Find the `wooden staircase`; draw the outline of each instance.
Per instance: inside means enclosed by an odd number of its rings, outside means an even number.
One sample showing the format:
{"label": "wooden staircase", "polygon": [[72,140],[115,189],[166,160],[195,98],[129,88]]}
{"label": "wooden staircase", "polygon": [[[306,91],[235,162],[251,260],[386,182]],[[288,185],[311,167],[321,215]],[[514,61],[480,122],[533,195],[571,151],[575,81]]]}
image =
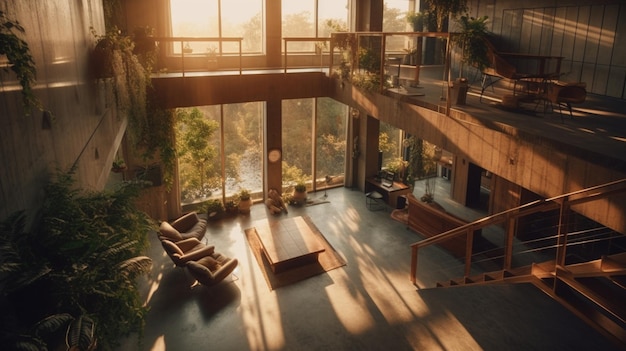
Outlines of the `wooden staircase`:
{"label": "wooden staircase", "polygon": [[626,347],[626,253],[619,253],[591,261],[563,266],[558,265],[553,261],[548,261],[514,269],[502,270],[484,273],[477,275],[437,283],[437,287],[449,287],[486,284],[531,283],[549,295],[590,325],[622,346]]}

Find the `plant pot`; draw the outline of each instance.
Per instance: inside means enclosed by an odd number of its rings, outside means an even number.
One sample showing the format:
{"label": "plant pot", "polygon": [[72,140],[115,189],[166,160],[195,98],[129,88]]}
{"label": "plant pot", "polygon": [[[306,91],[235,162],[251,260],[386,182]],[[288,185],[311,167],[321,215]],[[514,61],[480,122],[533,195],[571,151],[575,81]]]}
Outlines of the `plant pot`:
{"label": "plant pot", "polygon": [[453,83],[453,84],[450,88],[450,94],[451,102],[456,105],[466,105],[466,98],[468,90],[468,82],[466,78],[457,78]]}
{"label": "plant pot", "polygon": [[307,193],[305,190],[304,192],[300,191],[294,191],[291,202],[295,205],[303,205],[306,201],[307,197]]}
{"label": "plant pot", "polygon": [[239,211],[239,213],[244,214],[248,214],[250,213],[250,209],[252,205],[252,201],[251,199],[248,199],[244,200],[240,200],[238,207]]}

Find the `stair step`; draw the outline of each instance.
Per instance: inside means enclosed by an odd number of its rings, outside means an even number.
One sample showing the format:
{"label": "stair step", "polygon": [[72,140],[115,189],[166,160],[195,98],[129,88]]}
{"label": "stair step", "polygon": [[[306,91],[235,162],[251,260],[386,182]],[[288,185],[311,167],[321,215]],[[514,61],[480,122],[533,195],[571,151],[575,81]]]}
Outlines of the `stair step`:
{"label": "stair step", "polygon": [[605,256],[600,259],[587,262],[567,265],[565,268],[576,277],[606,276],[611,275],[626,275],[626,254],[616,254],[618,255]]}
{"label": "stair step", "polygon": [[576,288],[572,287],[569,281],[561,279],[565,277],[561,276],[556,280],[555,287],[555,298],[575,313],[581,318],[597,326],[602,330],[616,338],[622,343],[626,343],[626,329],[623,323],[621,323],[612,316],[599,308],[599,306],[592,302]]}
{"label": "stair step", "polygon": [[[574,291],[599,309],[595,311],[590,307],[580,306],[581,309],[587,309],[590,316],[597,316],[599,312],[622,327],[626,329],[626,309],[623,305],[625,291],[613,290],[602,284],[599,280],[587,279],[576,279],[568,270],[558,266],[556,271],[557,281],[555,289],[555,293],[560,296],[562,292]],[[570,289],[565,289],[565,285]]]}
{"label": "stair step", "polygon": [[602,271],[608,272],[621,271],[626,271],[626,253],[619,254],[608,256],[603,256],[601,260],[601,267]]}

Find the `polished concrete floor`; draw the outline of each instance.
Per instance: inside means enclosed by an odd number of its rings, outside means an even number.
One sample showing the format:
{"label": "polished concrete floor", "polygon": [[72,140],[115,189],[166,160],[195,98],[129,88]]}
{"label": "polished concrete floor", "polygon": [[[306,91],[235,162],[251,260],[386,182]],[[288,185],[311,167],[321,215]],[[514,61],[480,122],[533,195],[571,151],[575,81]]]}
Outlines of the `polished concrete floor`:
{"label": "polished concrete floor", "polygon": [[[124,341],[119,350],[613,350],[620,349],[534,287],[526,284],[443,288],[433,288],[441,276],[438,271],[456,260],[436,246],[420,255],[419,289],[409,281],[410,244],[422,238],[390,217],[391,211],[370,211],[366,208],[364,194],[359,190],[336,188],[328,191],[328,203],[306,207],[292,207],[282,218],[309,215],[331,245],[348,261],[345,266],[282,288],[270,290],[242,233],[253,221],[271,216],[262,204],[254,205],[250,215],[210,223],[205,239],[221,253],[240,260],[235,273],[218,285],[209,288],[196,284],[185,269],[175,267],[164,253],[155,235],[151,235],[150,255],[155,263],[149,279],[142,283],[149,312],[142,341],[139,345],[134,337]],[[446,208],[445,180],[439,178],[436,196]],[[309,194],[310,199],[322,196],[323,192]],[[471,217],[478,213],[466,213]]]}

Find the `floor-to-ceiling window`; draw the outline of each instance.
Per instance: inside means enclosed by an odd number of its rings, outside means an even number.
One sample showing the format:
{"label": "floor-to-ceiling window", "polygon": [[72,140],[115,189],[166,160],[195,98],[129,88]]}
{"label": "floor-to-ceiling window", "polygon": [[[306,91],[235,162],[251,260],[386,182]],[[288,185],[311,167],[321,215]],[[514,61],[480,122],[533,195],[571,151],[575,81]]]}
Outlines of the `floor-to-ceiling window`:
{"label": "floor-to-ceiling window", "polygon": [[250,190],[254,198],[261,198],[263,185],[263,162],[262,164],[264,103],[260,102],[250,102],[237,104],[218,105],[179,109],[176,113],[177,119],[177,153],[179,161],[179,180],[182,204],[189,204],[209,199],[225,200],[234,196],[242,189]]}
{"label": "floor-to-ceiling window", "polygon": [[283,151],[282,174],[283,188],[287,189],[299,182],[305,182],[308,190],[312,190],[312,180],[313,176],[312,169],[312,157],[314,109],[315,98],[308,98],[306,99],[297,99],[283,100],[282,105],[282,145]]}
{"label": "floor-to-ceiling window", "polygon": [[346,162],[346,146],[348,106],[329,98],[317,98],[316,124],[315,129],[316,138],[315,153],[316,157],[315,168],[316,189],[324,188],[342,184],[344,183],[344,177]]}
{"label": "floor-to-ceiling window", "polygon": [[329,98],[298,99],[282,100],[282,132],[283,154],[282,174],[283,188],[288,189],[301,181],[305,182],[309,191],[343,184],[346,158],[346,142],[348,107]]}

